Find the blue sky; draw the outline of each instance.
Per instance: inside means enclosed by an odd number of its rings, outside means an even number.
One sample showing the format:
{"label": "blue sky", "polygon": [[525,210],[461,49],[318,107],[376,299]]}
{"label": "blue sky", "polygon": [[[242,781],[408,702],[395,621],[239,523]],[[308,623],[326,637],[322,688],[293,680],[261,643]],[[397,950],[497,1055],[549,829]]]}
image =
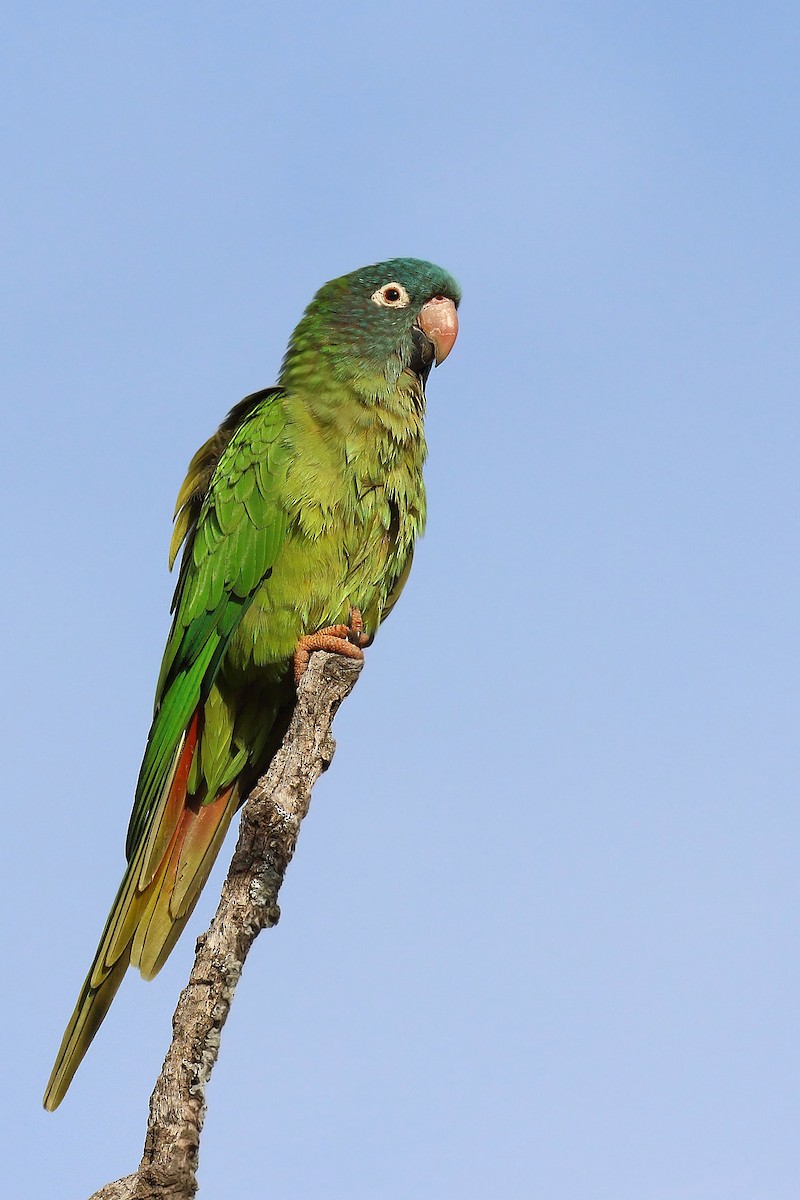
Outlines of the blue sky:
{"label": "blue sky", "polygon": [[201,1151],[201,1195],[482,1200],[794,1200],[797,1194],[799,845],[798,260],[800,13],[794,3],[651,3],[158,4],[9,4],[0,47],[4,426],[6,835],[3,841],[6,1180],[8,1195],[82,1197],[137,1165],[150,1093],[196,936],[213,911],[222,863],[176,953],[153,985],[130,977],[58,1114],[38,1107],[53,1055],[121,874],[123,840],[168,619],[172,582],[165,569],[172,507],[188,458],[240,396],[273,382],[291,328],[322,281],[368,262],[405,253],[441,262],[464,286],[459,345],[429,384],[429,527],[403,599],[372,649],[356,692],[337,718],[338,756],[318,788],[282,898],[282,924],[257,942],[226,1030]]}

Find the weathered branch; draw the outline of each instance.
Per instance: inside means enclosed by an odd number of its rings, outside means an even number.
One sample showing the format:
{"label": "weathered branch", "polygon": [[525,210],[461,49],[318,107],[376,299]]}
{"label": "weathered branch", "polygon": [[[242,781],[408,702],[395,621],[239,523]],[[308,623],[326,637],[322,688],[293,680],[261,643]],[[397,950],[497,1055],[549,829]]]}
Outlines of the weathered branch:
{"label": "weathered branch", "polygon": [[188,1200],[196,1195],[199,1140],[205,1114],[205,1089],[218,1055],[220,1035],[249,949],[260,931],[278,923],[278,893],[297,842],[301,822],[308,810],[312,786],[330,763],[336,746],[330,731],[336,711],[356,683],[361,664],[336,654],[314,654],[298,689],[297,705],[286,736],[267,773],[252,790],[242,811],[238,841],[215,915],[207,932],[198,939],[194,965],[173,1017],[173,1039],[151,1098],[146,1142],[138,1172],[101,1188],[90,1200]]}

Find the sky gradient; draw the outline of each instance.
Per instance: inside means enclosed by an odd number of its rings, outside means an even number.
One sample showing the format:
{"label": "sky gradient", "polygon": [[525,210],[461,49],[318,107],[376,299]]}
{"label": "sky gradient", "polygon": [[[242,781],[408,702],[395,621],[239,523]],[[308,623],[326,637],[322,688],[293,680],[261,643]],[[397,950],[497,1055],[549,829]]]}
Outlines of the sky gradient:
{"label": "sky gradient", "polygon": [[189,457],[239,397],[274,382],[290,331],[321,282],[371,261],[405,254],[449,268],[464,287],[459,344],[429,382],[429,527],[401,602],[374,644],[356,691],[336,719],[336,761],[318,787],[281,897],[282,923],[258,940],[238,992],[209,1094],[200,1170],[201,1196],[344,1200],[797,1200],[800,782],[798,661],[800,16],[796,3],[440,3],[12,4],[6,6],[0,55],[4,407],[6,835],[3,840],[6,1194],[33,1200],[78,1200],[136,1166],[174,1004],[231,852],[228,843],[184,939],[155,983],[128,977],[62,1108],[52,1117],[39,1108],[50,1065],[122,872],[124,836],[168,621],[170,513]]}

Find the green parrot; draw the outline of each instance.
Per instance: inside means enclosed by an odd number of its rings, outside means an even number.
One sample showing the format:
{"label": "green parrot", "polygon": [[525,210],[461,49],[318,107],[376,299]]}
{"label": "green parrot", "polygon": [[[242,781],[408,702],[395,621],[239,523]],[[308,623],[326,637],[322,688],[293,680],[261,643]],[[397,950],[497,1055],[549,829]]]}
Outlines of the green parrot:
{"label": "green parrot", "polygon": [[359,658],[393,606],[409,574],[415,540],[423,531],[427,506],[423,481],[425,384],[432,365],[442,362],[455,343],[460,289],[448,272],[423,260],[400,258],[369,266],[329,282],[318,291],[292,335],[277,386],[250,395],[234,407],[213,436],[195,453],[177,499],[169,567],[183,545],[170,631],[157,684],[154,714],[138,779],[126,843],[127,866],[91,966],[61,1044],[43,1101],[48,1111],[58,1107],[130,964],[149,980],[160,970],[189,918],[233,816],[255,779],[264,773],[288,726],[298,681],[313,650],[328,649]]}

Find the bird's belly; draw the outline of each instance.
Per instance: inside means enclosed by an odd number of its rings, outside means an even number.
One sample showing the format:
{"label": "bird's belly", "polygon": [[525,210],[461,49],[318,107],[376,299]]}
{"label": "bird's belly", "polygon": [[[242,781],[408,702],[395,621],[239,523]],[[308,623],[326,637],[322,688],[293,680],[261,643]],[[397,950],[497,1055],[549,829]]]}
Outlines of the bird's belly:
{"label": "bird's belly", "polygon": [[312,538],[296,535],[287,539],[269,577],[262,583],[232,638],[225,657],[225,674],[250,679],[281,676],[287,671],[300,637],[331,624],[347,623],[351,606],[361,609],[366,634],[375,636],[390,588],[403,567],[396,542],[378,521],[366,526],[345,533],[325,531]]}

